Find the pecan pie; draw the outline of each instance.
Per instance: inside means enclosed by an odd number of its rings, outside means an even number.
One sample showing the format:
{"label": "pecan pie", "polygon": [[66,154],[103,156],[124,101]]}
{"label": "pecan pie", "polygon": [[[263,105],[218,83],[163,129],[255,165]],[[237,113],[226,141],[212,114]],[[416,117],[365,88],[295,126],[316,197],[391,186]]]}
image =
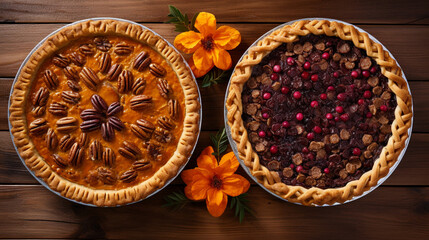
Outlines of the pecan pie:
{"label": "pecan pie", "polygon": [[99,206],[113,206],[126,204],[143,199],[172,179],[186,163],[196,142],[199,131],[200,107],[198,89],[190,70],[179,53],[155,33],[136,24],[114,20],[89,20],[67,26],[48,38],[29,58],[18,74],[11,94],[10,115],[11,131],[19,153],[28,167],[48,184],[50,188],[70,199]]}
{"label": "pecan pie", "polygon": [[269,190],[290,201],[310,205],[318,205],[340,203],[362,194],[388,173],[390,168],[396,161],[405,144],[412,118],[411,99],[406,82],[402,77],[402,71],[381,45],[371,40],[366,33],[359,32],[353,26],[326,20],[302,21],[281,28],[266,37],[248,51],[233,73],[226,104],[228,120],[233,139],[237,142],[239,153],[252,174]]}

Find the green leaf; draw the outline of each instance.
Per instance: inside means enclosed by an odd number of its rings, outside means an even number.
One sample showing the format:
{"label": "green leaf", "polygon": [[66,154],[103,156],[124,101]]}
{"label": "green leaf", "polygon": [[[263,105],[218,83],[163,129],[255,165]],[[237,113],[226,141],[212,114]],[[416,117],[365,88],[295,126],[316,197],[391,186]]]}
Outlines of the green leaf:
{"label": "green leaf", "polygon": [[190,202],[190,201],[186,196],[183,191],[176,191],[178,192],[174,192],[166,196],[164,199],[166,203],[161,206],[166,207],[172,207],[174,211],[175,210],[178,210],[183,208],[186,204]]}
{"label": "green leaf", "polygon": [[245,193],[233,198],[232,196],[230,208],[235,208],[234,213],[237,218],[238,218],[240,223],[243,221],[247,213],[252,214],[250,215],[254,216],[254,214],[253,210],[246,204],[250,201],[246,198],[247,196],[247,194]]}
{"label": "green leaf", "polygon": [[183,15],[180,11],[180,10],[175,7],[171,5],[168,5],[170,13],[166,16],[169,18],[165,23],[171,23],[175,25],[175,31],[180,32],[185,32],[189,31],[194,30],[194,26],[192,22],[190,24],[189,18],[187,14]]}
{"label": "green leaf", "polygon": [[195,23],[196,19],[199,14],[199,12],[195,14],[194,14],[193,18],[192,18],[190,26],[191,28],[191,30],[196,31],[198,30],[195,28]]}
{"label": "green leaf", "polygon": [[219,69],[215,67],[205,75],[202,82],[202,87],[209,87],[216,84],[223,82],[229,78],[231,73],[231,70],[227,70],[227,71]]}
{"label": "green leaf", "polygon": [[220,161],[220,157],[222,153],[224,153],[227,149],[228,145],[228,141],[226,132],[225,128],[221,128],[216,134],[217,135],[210,135],[210,139],[211,139],[213,145],[214,151],[213,155],[218,159],[218,163]]}

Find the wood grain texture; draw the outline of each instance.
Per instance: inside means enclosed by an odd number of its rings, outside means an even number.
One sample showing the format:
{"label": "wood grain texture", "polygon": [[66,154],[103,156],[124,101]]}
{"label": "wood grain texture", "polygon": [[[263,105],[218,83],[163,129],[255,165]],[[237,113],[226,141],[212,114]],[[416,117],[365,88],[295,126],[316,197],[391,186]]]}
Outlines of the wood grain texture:
{"label": "wood grain texture", "polygon": [[283,0],[275,0],[262,2],[258,0],[238,1],[219,0],[215,1],[202,1],[196,0],[182,1],[160,0],[156,1],[144,0],[130,0],[120,1],[120,5],[115,0],[89,1],[82,0],[72,1],[42,0],[37,1],[27,0],[3,0],[0,6],[0,21],[7,22],[68,22],[93,17],[103,17],[108,16],[128,19],[141,22],[164,22],[168,13],[167,5],[174,5],[185,13],[193,14],[199,11],[206,11],[215,14],[218,20],[224,22],[285,22],[296,19],[310,17],[324,17],[340,19],[355,23],[377,23],[400,24],[417,23],[428,18],[427,11],[429,3],[424,0],[410,2],[405,0],[383,0],[375,2],[370,0],[354,1],[347,1],[337,0],[327,1],[307,0],[303,1]]}
{"label": "wood grain texture", "polygon": [[61,198],[46,190],[41,186],[0,186],[0,219],[8,219],[0,222],[0,238],[73,238],[154,239],[262,239],[267,237],[283,239],[315,239],[315,235],[319,239],[353,239],[423,239],[429,235],[429,187],[406,188],[402,187],[381,187],[363,198],[351,203],[340,206],[325,208],[304,207],[284,202],[274,197],[257,186],[251,187],[249,191],[250,206],[254,209],[256,217],[247,217],[241,225],[229,209],[219,218],[214,218],[209,215],[203,202],[190,203],[177,212],[163,206],[163,197],[175,190],[181,190],[183,186],[170,187],[143,202],[120,208],[95,208],[78,205]]}
{"label": "wood grain texture", "polygon": [[[373,35],[389,49],[401,65],[408,79],[417,80],[429,80],[425,70],[429,63],[429,48],[425,47],[429,39],[429,26],[416,26],[396,25],[392,26],[380,25],[357,25]],[[0,77],[11,77],[15,75],[22,62],[36,44],[53,31],[65,24],[0,24],[0,34]],[[263,34],[279,24],[228,24],[240,31],[242,35],[242,42],[239,47],[230,52],[235,64],[249,46]],[[177,34],[171,24],[153,24],[144,24],[165,37],[168,41],[173,42],[174,38]]]}

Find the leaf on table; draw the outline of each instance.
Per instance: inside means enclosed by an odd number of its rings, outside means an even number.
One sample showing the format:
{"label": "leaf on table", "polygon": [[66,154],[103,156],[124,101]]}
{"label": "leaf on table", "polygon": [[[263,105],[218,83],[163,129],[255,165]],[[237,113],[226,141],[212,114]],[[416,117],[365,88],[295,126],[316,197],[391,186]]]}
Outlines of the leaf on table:
{"label": "leaf on table", "polygon": [[186,204],[190,202],[190,201],[186,196],[183,191],[175,191],[177,192],[173,192],[165,197],[164,199],[166,203],[161,206],[166,207],[171,207],[175,210],[179,210],[183,208]]}
{"label": "leaf on table", "polygon": [[213,155],[220,161],[220,157],[222,153],[223,153],[227,150],[228,146],[228,140],[225,128],[221,128],[215,135],[210,135],[210,138],[212,142],[214,149]]}
{"label": "leaf on table", "polygon": [[247,205],[249,201],[247,198],[247,193],[244,193],[236,197],[233,197],[231,198],[230,209],[234,209],[235,207],[234,213],[236,217],[238,217],[240,223],[242,223],[243,220],[247,213],[253,216],[254,216],[254,211]]}
{"label": "leaf on table", "polygon": [[170,13],[167,15],[170,19],[165,22],[167,23],[171,23],[175,25],[175,31],[178,32],[196,31],[196,30],[194,26],[195,20],[199,13],[194,14],[194,15],[191,21],[189,19],[188,15],[186,14],[183,15],[180,11],[180,10],[175,7],[171,5],[168,5]]}
{"label": "leaf on table", "polygon": [[203,78],[202,85],[202,87],[209,87],[213,85],[221,83],[225,81],[230,77],[231,71],[232,70],[222,70],[215,67],[207,73]]}

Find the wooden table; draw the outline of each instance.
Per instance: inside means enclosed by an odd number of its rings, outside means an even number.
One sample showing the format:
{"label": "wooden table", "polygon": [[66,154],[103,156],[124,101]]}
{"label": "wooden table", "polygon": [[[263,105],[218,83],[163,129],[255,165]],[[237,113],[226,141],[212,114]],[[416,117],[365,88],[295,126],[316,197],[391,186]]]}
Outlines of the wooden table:
{"label": "wooden table", "polygon": [[[341,0],[323,1],[308,0],[303,2],[290,0],[266,1],[255,0],[231,1],[226,0],[208,1],[190,0],[177,2],[161,0],[153,1],[128,0],[123,2],[108,0],[93,3],[88,1],[26,0],[1,0],[0,8],[0,131],[0,238],[141,238],[154,239],[163,238],[186,239],[259,239],[270,236],[285,239],[420,239],[429,238],[429,158],[427,153],[429,145],[429,79],[428,75],[429,57],[429,2],[425,0],[411,2],[406,0],[400,1],[384,0],[376,2],[368,0],[347,2]],[[183,210],[175,211],[162,207],[166,195],[185,186],[179,179],[158,194],[140,203],[118,208],[92,208],[73,203],[55,195],[39,184],[25,169],[12,146],[7,124],[7,102],[12,81],[22,61],[34,46],[48,34],[67,23],[86,18],[107,16],[127,19],[141,23],[161,34],[172,43],[176,34],[173,30],[173,26],[162,22],[167,20],[168,4],[174,5],[184,12],[192,14],[198,11],[207,11],[215,14],[220,25],[226,24],[238,29],[242,35],[242,44],[232,52],[234,62],[262,34],[280,24],[294,19],[317,16],[340,19],[356,24],[378,38],[396,57],[409,80],[414,102],[415,119],[412,138],[406,154],[398,168],[382,186],[362,199],[341,206],[324,208],[310,208],[287,203],[277,199],[253,183],[249,191],[250,206],[256,211],[256,217],[247,217],[241,225],[229,209],[221,218],[214,218],[209,215],[203,203],[188,204]],[[195,154],[187,168],[195,166],[195,157],[209,142],[209,135],[223,126],[223,102],[226,83],[210,88],[201,88],[203,104],[203,119],[202,132]]]}

